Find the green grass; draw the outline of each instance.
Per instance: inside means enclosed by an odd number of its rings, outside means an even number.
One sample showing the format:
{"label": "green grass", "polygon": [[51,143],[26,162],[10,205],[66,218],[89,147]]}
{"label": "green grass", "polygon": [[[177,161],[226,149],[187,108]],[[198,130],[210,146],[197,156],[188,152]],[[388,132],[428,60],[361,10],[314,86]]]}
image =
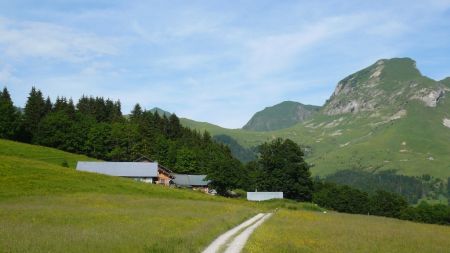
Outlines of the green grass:
{"label": "green grass", "polygon": [[[300,203],[288,200],[275,200],[264,202],[250,202],[240,199],[227,199],[188,190],[174,189],[137,182],[133,180],[77,171],[39,158],[39,154],[50,154],[75,162],[80,156],[41,147],[0,140],[0,145],[7,146],[9,151],[0,150],[0,252],[199,252],[219,235],[259,212],[277,211],[273,217],[260,227],[252,237],[246,248],[246,252],[445,252],[449,247],[450,227],[421,224],[384,218],[332,213],[324,214],[322,208],[310,203]],[[20,150],[18,157],[11,150]]]}
{"label": "green grass", "polygon": [[[57,159],[63,158],[74,163],[79,159],[86,160],[86,157],[41,147],[0,140],[1,149],[0,154],[0,252],[198,252],[220,234],[260,211],[270,208],[263,205],[249,204],[242,200],[231,200],[224,198],[211,196],[190,190],[175,189],[133,181],[133,180],[77,171],[72,168],[60,167]],[[41,158],[41,154],[56,158],[51,160]]]}
{"label": "green grass", "polygon": [[[241,199],[230,199],[208,195],[195,191],[170,188],[138,182],[128,179],[77,171],[72,168],[60,167],[58,159],[65,159],[73,164],[79,159],[89,160],[85,157],[47,148],[8,141],[0,140],[1,149],[0,154],[0,252],[198,252],[209,244],[215,237],[261,211],[267,211],[280,207],[292,209],[319,209],[311,204],[299,203],[285,200],[262,203],[251,203]],[[45,159],[40,155],[53,157],[55,159]]]}
{"label": "green grass", "polygon": [[75,168],[77,161],[94,161],[95,159],[82,155],[73,154],[55,149],[40,146],[21,143],[0,139],[0,155],[11,156],[35,160],[57,165],[61,165],[66,160],[70,168]]}
{"label": "green grass", "polygon": [[423,252],[448,252],[450,245],[450,227],[437,225],[421,224],[380,217],[334,213],[322,213],[306,211],[299,211],[281,210],[254,232],[246,246],[244,252],[250,253],[257,252],[305,252],[336,253],[341,252],[350,253],[394,252],[398,253]]}
{"label": "green grass", "polygon": [[112,177],[100,174],[76,171],[75,169],[67,168],[39,161],[10,156],[6,156],[0,155],[0,199],[16,197],[41,195],[51,195],[79,193],[93,193],[120,194],[141,195],[151,197],[178,198],[189,199],[212,199],[213,197],[197,192],[177,189],[168,189],[162,186],[136,182],[130,179]]}
{"label": "green grass", "polygon": [[84,193],[61,196],[40,196],[19,198],[0,202],[0,252],[198,252],[212,241],[218,235],[254,214],[255,210],[247,206],[234,203],[198,200],[180,199],[153,198],[137,195],[121,195]]}

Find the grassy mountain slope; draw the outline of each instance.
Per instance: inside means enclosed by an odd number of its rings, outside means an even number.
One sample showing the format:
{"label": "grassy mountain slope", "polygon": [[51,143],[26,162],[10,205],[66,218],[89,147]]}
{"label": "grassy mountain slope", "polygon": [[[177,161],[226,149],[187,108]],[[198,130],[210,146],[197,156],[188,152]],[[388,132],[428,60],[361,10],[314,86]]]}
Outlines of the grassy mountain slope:
{"label": "grassy mountain slope", "polygon": [[[298,251],[306,243],[310,252],[322,252],[333,244],[337,231],[342,239],[331,248],[336,252],[354,248],[355,233],[360,242],[374,241],[371,243],[357,243],[359,251],[371,252],[375,245],[385,245],[383,249],[399,252],[403,252],[406,245],[411,245],[408,252],[437,252],[448,247],[448,238],[450,231],[448,227],[412,223],[390,219],[331,213],[325,214],[301,210],[306,209],[317,210],[318,208],[310,204],[300,204],[287,201],[276,201],[265,203],[253,203],[210,196],[193,191],[172,189],[156,185],[151,185],[127,179],[76,171],[72,168],[59,167],[57,160],[40,159],[41,155],[47,154],[70,161],[87,158],[42,147],[0,140],[0,234],[0,252],[199,252],[217,236],[232,227],[258,212],[281,208],[251,239],[246,251],[254,252],[287,250]],[[402,236],[389,236],[398,231]],[[262,250],[261,239],[266,240]],[[417,244],[418,248],[412,248]]]}
{"label": "grassy mountain slope", "polygon": [[256,153],[254,150],[242,147],[239,143],[229,136],[225,135],[216,135],[212,138],[214,138],[214,140],[225,145],[229,147],[233,156],[238,159],[242,162],[246,163],[252,161],[256,159]]}
{"label": "grassy mountain slope", "polygon": [[199,132],[207,131],[213,135],[226,135],[231,137],[244,147],[253,147],[259,145],[263,142],[271,139],[269,132],[261,132],[251,131],[239,129],[231,129],[223,128],[219,126],[205,122],[200,122],[184,118],[180,119],[181,124],[187,127],[201,131]]}
{"label": "grassy mountain slope", "polygon": [[308,105],[304,105],[300,103],[291,101],[286,101],[270,107],[268,107],[261,111],[257,112],[243,128],[243,129],[247,130],[258,131],[269,131],[281,129],[290,127],[298,123],[303,122],[312,117],[320,108],[319,106]]}
{"label": "grassy mountain slope", "polygon": [[445,179],[450,176],[450,128],[444,125],[445,119],[450,120],[450,108],[449,87],[424,76],[416,69],[414,61],[408,58],[398,58],[389,60],[382,60],[342,80],[321,111],[308,120],[285,129],[263,132],[220,128],[211,124],[189,121],[189,127],[210,131],[213,135],[226,134],[245,147],[252,147],[276,137],[289,138],[311,148],[306,160],[314,165],[312,171],[314,175],[324,175],[331,174],[338,170],[349,169],[381,170],[394,169],[405,175],[417,175],[428,174]]}
{"label": "grassy mountain slope", "polygon": [[450,88],[450,77],[448,77],[440,81],[442,83],[446,85]]}

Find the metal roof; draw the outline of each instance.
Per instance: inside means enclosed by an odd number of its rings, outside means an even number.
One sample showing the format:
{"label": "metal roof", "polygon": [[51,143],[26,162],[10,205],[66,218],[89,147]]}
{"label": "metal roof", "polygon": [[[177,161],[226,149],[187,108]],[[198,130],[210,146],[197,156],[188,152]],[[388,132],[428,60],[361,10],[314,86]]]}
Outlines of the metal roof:
{"label": "metal roof", "polygon": [[247,192],[247,199],[250,201],[261,201],[273,199],[283,199],[283,192]]}
{"label": "metal roof", "polygon": [[194,175],[178,174],[174,174],[174,178],[175,177],[172,181],[177,185],[182,186],[207,186],[210,181],[208,180],[206,180],[206,175]]}
{"label": "metal roof", "polygon": [[83,171],[98,173],[114,176],[131,177],[158,177],[158,163],[126,162],[87,162],[80,161],[77,164],[76,170]]}

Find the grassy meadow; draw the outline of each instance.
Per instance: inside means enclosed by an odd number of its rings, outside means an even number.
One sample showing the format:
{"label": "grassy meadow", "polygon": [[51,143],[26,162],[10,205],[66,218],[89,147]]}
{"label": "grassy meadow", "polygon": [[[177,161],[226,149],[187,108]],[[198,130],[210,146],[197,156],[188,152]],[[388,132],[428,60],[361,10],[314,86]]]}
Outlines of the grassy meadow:
{"label": "grassy meadow", "polygon": [[65,160],[70,168],[75,168],[77,161],[93,161],[97,160],[86,156],[82,155],[74,154],[66,152],[51,148],[41,146],[33,145],[0,139],[0,155],[9,156],[13,156],[19,158],[23,158],[33,160],[40,161],[51,164],[58,165],[62,165]]}
{"label": "grassy meadow", "polygon": [[[61,167],[58,161],[65,159],[72,164],[79,159],[87,160],[85,157],[41,147],[0,140],[0,207],[0,252],[198,252],[220,234],[267,207],[248,204],[241,200],[230,200],[188,190],[171,189],[161,186],[136,182],[132,180],[76,171],[72,168]],[[54,158],[52,160],[40,159],[40,155]]]}
{"label": "grassy meadow", "polygon": [[384,252],[406,253],[417,252],[449,252],[450,246],[450,226],[444,226],[416,223],[387,218],[370,216],[344,214],[331,212],[327,213],[314,212],[303,210],[294,211],[283,209],[278,212],[262,226],[258,228],[251,237],[245,248],[244,252],[250,253],[263,252],[305,252],[336,253],[340,252],[351,253],[363,252],[367,253]]}
{"label": "grassy meadow", "polygon": [[[251,203],[241,199],[227,199],[188,190],[174,189],[156,185],[151,185],[131,180],[84,172],[60,166],[59,161],[66,159],[71,165],[79,159],[85,160],[89,158],[47,148],[0,140],[0,218],[0,252],[199,252],[219,235],[257,213],[278,210],[272,218],[258,228],[246,247],[245,252],[447,252],[450,247],[450,227],[422,224],[377,217],[317,212],[324,210],[313,204],[279,200],[257,203]],[[44,160],[40,155],[54,158]]]}
{"label": "grassy meadow", "polygon": [[217,236],[255,213],[255,209],[248,206],[215,201],[152,198],[136,195],[87,194],[83,193],[63,196],[40,196],[11,199],[0,202],[0,252],[198,252],[212,241]]}

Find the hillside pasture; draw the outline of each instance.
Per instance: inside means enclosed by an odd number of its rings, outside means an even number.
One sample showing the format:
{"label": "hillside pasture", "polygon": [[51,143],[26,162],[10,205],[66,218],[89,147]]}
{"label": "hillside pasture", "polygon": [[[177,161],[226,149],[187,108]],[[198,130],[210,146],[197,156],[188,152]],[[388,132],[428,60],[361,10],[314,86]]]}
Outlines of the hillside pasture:
{"label": "hillside pasture", "polygon": [[367,253],[384,252],[409,253],[414,252],[448,252],[450,245],[450,227],[416,223],[387,218],[361,215],[354,215],[330,212],[326,213],[314,212],[303,210],[294,211],[288,210],[281,210],[263,225],[259,227],[251,237],[245,248],[244,252],[250,253],[271,252],[305,252],[336,253],[340,252],[351,253],[363,252]]}

